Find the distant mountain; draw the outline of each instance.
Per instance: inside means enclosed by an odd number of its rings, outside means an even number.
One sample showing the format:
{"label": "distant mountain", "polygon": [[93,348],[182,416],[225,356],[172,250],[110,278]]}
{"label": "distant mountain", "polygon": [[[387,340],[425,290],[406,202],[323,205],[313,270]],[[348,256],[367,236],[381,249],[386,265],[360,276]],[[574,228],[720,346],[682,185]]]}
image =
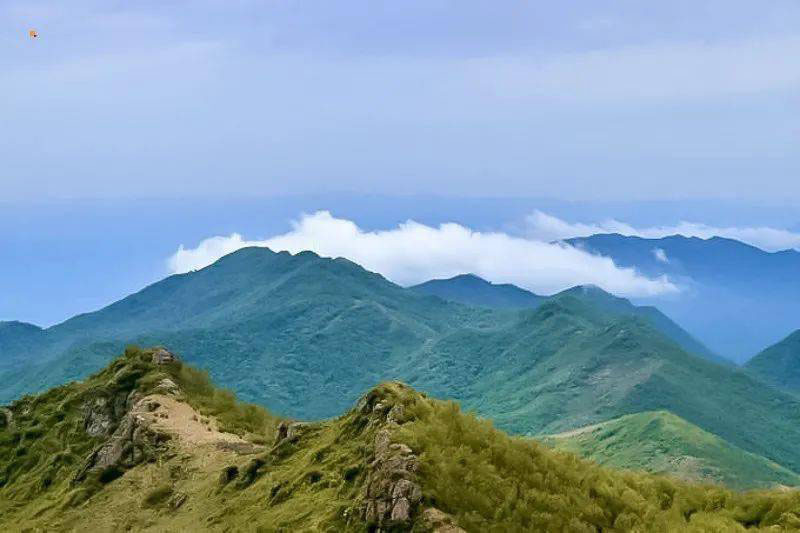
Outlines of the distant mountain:
{"label": "distant mountain", "polygon": [[777,386],[800,394],[800,330],[797,330],[786,338],[758,354],[746,364],[746,368],[764,380]]}
{"label": "distant mountain", "polygon": [[681,294],[654,300],[640,299],[634,303],[653,303],[713,351],[740,364],[756,353],[800,327],[800,252],[792,250],[770,253],[734,240],[716,237],[708,239],[678,236],[651,239],[613,234],[601,234],[589,237],[570,239],[566,242],[591,252],[610,257],[620,266],[634,268],[648,276],[667,275],[682,288]]}
{"label": "distant mountain", "polygon": [[348,533],[371,531],[460,533],[491,531],[744,531],[794,531],[799,523],[800,492],[781,490],[741,493],[724,488],[690,484],[646,474],[616,472],[565,453],[557,453],[531,440],[510,437],[448,402],[434,400],[397,381],[371,387],[356,403],[331,420],[307,424],[277,418],[260,407],[239,403],[231,393],[216,388],[204,375],[183,362],[160,358],[161,350],[130,349],[84,382],[67,384],[0,409],[0,528],[4,531],[324,531]]}
{"label": "distant mountain", "polygon": [[713,482],[739,489],[746,489],[779,485],[800,486],[800,475],[762,457],[745,451],[666,411],[637,413],[562,433],[545,437],[543,441],[559,450],[568,451],[590,459],[606,466],[670,475],[693,482]]}
{"label": "distant mountain", "polygon": [[26,356],[38,350],[43,338],[43,330],[39,327],[31,324],[20,322],[13,321],[9,322],[0,322],[0,370],[7,369],[26,362]]}
{"label": "distant mountain", "polygon": [[[443,280],[433,280],[411,287],[413,290],[441,297],[446,300],[494,308],[525,308],[534,309],[548,299],[530,292],[511,284],[494,284],[472,274],[466,274]],[[636,316],[645,320],[662,333],[677,343],[688,352],[722,364],[730,364],[730,361],[717,355],[656,308],[652,306],[635,306],[629,300],[612,295],[598,287],[585,285],[568,289],[549,298],[560,298],[566,296],[572,296],[590,303],[601,315],[622,317],[629,316]]]}
{"label": "distant mountain", "polygon": [[493,419],[500,428],[519,434],[555,433],[642,411],[667,410],[747,451],[765,456],[792,470],[800,469],[800,399],[770,387],[736,369],[724,367],[688,353],[639,312],[610,312],[610,307],[627,305],[593,289],[577,289],[552,297],[535,309],[497,309],[463,305],[403,288],[344,259],[326,259],[309,252],[293,255],[250,247],[230,254],[205,269],[170,277],[95,313],[85,314],[43,331],[41,346],[24,354],[29,364],[0,372],[0,402],[86,376],[108,363],[109,355],[121,351],[126,344],[162,345],[182,355],[186,361],[208,370],[212,378],[244,399],[265,405],[273,412],[300,419],[328,418],[339,414],[375,383],[396,378],[439,397],[457,399],[467,408]]}
{"label": "distant mountain", "polygon": [[464,274],[447,279],[441,279],[433,280],[411,287],[411,289],[421,293],[437,296],[443,299],[460,303],[495,308],[534,308],[541,304],[545,298],[511,284],[497,284],[491,283],[473,274]]}
{"label": "distant mountain", "polygon": [[595,286],[580,286],[566,290],[551,297],[555,299],[572,296],[590,304],[599,311],[608,316],[627,317],[637,317],[647,322],[658,331],[675,342],[688,352],[721,364],[730,364],[730,361],[714,353],[703,344],[654,306],[635,306],[629,300],[615,296]]}

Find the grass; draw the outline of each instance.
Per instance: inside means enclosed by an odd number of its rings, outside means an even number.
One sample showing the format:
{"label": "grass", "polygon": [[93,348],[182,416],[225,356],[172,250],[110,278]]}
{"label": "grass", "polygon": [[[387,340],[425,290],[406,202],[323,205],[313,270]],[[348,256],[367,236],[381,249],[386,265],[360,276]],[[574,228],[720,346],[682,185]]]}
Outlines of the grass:
{"label": "grass", "polygon": [[544,437],[545,442],[559,450],[568,451],[610,467],[668,474],[696,482],[720,483],[735,489],[769,488],[777,485],[800,486],[800,476],[762,457],[746,452],[666,411],[658,411],[633,414],[565,433]]}
{"label": "grass", "polygon": [[[366,486],[375,457],[374,442],[379,428],[393,427],[392,440],[408,445],[419,458],[418,482],[423,490],[423,507],[435,507],[451,515],[467,532],[500,531],[724,531],[790,530],[800,527],[800,491],[764,491],[740,493],[715,486],[689,484],[650,474],[618,472],[522,438],[508,436],[486,421],[462,412],[456,403],[434,400],[400,383],[386,383],[372,390],[362,405],[335,419],[299,427],[296,440],[286,439],[256,455],[240,455],[223,449],[170,447],[137,466],[116,473],[107,480],[93,479],[77,484],[70,483],[84,453],[100,442],[83,432],[82,403],[113,392],[151,391],[167,376],[184,388],[187,403],[212,411],[231,405],[229,396],[214,389],[205,375],[184,365],[156,367],[149,362],[150,351],[129,348],[125,355],[83,383],[71,384],[13,404],[14,424],[0,430],[4,445],[0,449],[0,466],[10,474],[0,492],[0,525],[7,530],[69,531],[79,529],[103,531],[135,530],[288,531],[356,532],[369,529],[362,514]],[[267,412],[253,417],[250,407],[233,402],[231,423],[247,435],[268,434],[265,426],[278,420]],[[376,418],[371,407],[379,403],[388,408],[403,405],[399,426],[387,426]],[[426,531],[418,508],[408,529]]]}

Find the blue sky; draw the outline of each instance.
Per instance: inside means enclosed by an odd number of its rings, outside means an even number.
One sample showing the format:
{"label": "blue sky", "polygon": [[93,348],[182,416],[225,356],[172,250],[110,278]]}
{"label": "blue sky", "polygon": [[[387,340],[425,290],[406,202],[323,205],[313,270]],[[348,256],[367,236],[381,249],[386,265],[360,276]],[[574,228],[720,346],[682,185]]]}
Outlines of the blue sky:
{"label": "blue sky", "polygon": [[[525,236],[525,218],[538,209],[571,223],[600,224],[610,218],[645,228],[689,221],[719,227],[770,226],[783,231],[800,232],[800,149],[800,4],[795,1],[579,1],[567,3],[414,0],[326,2],[218,0],[128,2],[4,0],[0,10],[0,320],[18,318],[46,325],[112,301],[171,272],[167,262],[181,244],[194,249],[208,238],[239,233],[252,241],[286,233],[301,214],[327,210],[365,230],[395,228],[409,218],[432,226],[453,221],[475,230]],[[37,40],[27,38],[31,27],[40,32]]]}

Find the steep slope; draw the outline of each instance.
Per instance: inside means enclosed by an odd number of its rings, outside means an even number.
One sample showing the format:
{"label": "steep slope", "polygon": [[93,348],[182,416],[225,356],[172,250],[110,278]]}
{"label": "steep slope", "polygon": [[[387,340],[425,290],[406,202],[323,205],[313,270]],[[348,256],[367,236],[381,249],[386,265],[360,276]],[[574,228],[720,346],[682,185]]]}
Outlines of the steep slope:
{"label": "steep slope", "polygon": [[656,411],[633,414],[597,424],[546,437],[545,442],[557,449],[574,453],[607,466],[671,475],[694,482],[713,482],[739,489],[770,487],[776,485],[800,486],[800,476],[762,457],[745,451],[666,411]]}
{"label": "steep slope", "polygon": [[4,530],[179,531],[435,531],[440,533],[547,530],[592,531],[732,531],[791,530],[800,526],[800,492],[781,491],[738,494],[721,488],[697,486],[651,475],[616,472],[522,439],[510,438],[487,423],[460,412],[457,405],[429,399],[400,383],[386,383],[368,392],[353,409],[334,420],[313,424],[279,422],[261,409],[240,404],[214,388],[199,373],[178,362],[161,359],[157,352],[132,349],[84,383],[67,385],[17,402],[2,411],[0,430],[0,525]]}
{"label": "steep slope", "polygon": [[431,280],[410,288],[421,293],[439,297],[443,299],[470,305],[475,305],[493,308],[534,308],[541,304],[545,298],[511,284],[497,284],[491,283],[473,274],[465,274],[446,279]]}
{"label": "steep slope", "polygon": [[744,363],[749,357],[799,328],[795,317],[800,316],[800,251],[788,250],[771,253],[734,240],[716,237],[708,239],[673,236],[657,239],[650,239],[612,234],[601,234],[583,238],[569,239],[569,243],[595,253],[610,257],[620,266],[634,268],[649,276],[667,275],[684,288],[679,298],[662,298],[652,302],[715,352],[738,363]]}
{"label": "steep slope", "polygon": [[767,382],[796,393],[800,393],[800,330],[797,330],[786,338],[758,354],[746,364],[745,368]]}
{"label": "steep slope", "polygon": [[686,351],[712,361],[723,364],[730,364],[730,361],[714,353],[703,344],[655,307],[651,306],[636,306],[626,299],[615,296],[595,286],[578,286],[561,292],[553,296],[552,299],[567,298],[576,298],[581,300],[597,310],[609,316],[628,317],[637,317],[644,320],[661,333],[675,342]]}

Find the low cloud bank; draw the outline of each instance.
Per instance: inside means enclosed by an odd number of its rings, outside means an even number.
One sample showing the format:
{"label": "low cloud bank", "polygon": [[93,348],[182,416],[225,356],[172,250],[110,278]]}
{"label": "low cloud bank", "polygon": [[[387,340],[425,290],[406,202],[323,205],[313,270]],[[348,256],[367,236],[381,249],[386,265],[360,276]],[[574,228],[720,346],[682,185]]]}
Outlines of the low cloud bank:
{"label": "low cloud bank", "polygon": [[716,227],[700,223],[682,222],[672,226],[661,226],[641,228],[613,219],[597,223],[586,224],[580,223],[571,223],[537,210],[526,218],[527,235],[533,239],[549,242],[576,237],[583,237],[600,233],[618,233],[623,235],[647,238],[660,238],[673,235],[682,235],[688,237],[710,238],[716,236],[734,239],[771,252],[788,249],[800,249],[800,234],[783,229],[767,227]]}
{"label": "low cloud bank", "polygon": [[205,239],[195,248],[180,248],[167,262],[173,274],[204,268],[224,255],[244,247],[257,246],[294,253],[309,249],[325,257],[345,257],[402,285],[409,285],[436,278],[445,278],[464,273],[473,273],[492,281],[513,283],[541,294],[549,294],[580,284],[594,284],[610,292],[624,296],[654,296],[678,291],[677,287],[666,277],[651,279],[643,276],[632,269],[617,267],[610,258],[592,255],[571,246],[517,237],[498,232],[477,232],[459,224],[449,223],[434,227],[410,221],[386,231],[364,231],[352,221],[334,217],[327,210],[301,216],[289,232],[259,241],[249,241],[236,234]]}

